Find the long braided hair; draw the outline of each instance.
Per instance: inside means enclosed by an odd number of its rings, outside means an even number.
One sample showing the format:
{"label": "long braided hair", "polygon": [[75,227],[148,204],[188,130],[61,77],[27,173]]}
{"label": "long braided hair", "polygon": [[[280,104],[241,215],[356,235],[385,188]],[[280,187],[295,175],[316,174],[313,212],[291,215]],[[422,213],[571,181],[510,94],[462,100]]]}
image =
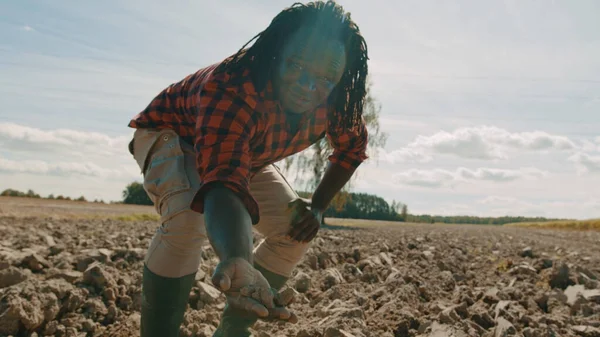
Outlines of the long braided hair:
{"label": "long braided hair", "polygon": [[[258,92],[263,90],[275,72],[284,42],[299,28],[304,25],[314,26],[320,35],[341,41],[345,45],[347,64],[340,81],[330,95],[328,101],[331,108],[329,114],[330,120],[339,127],[352,130],[361,121],[365,101],[368,70],[367,62],[368,58],[367,45],[357,25],[353,22],[349,13],[344,12],[343,8],[334,1],[315,1],[304,4],[296,3],[280,12],[271,22],[269,26],[250,40],[235,54],[222,63],[216,71],[242,72],[248,68],[253,84]],[[257,41],[251,46],[246,48],[253,40]]]}

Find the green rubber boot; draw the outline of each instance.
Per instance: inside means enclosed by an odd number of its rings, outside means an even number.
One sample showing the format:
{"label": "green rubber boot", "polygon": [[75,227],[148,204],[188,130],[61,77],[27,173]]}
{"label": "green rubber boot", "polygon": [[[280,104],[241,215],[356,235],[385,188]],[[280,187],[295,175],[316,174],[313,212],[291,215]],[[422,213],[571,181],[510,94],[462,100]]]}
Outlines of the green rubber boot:
{"label": "green rubber boot", "polygon": [[[226,305],[219,325],[212,337],[250,337],[251,335],[249,329],[251,327],[255,324],[258,319],[254,315],[250,315],[245,312],[233,309]],[[259,270],[267,280],[272,288],[279,290],[284,286],[288,279],[288,278],[269,271],[255,263],[254,265],[255,269]]]}
{"label": "green rubber boot", "polygon": [[160,276],[150,271],[144,264],[142,291],[141,320],[141,337],[178,337],[192,286],[195,280],[195,273],[178,278],[169,278]]}

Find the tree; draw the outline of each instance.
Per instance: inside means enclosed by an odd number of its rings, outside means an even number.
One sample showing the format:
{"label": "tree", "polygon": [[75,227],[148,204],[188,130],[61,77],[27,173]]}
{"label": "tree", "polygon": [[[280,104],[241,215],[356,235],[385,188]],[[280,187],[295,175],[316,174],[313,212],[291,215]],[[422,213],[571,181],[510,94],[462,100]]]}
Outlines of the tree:
{"label": "tree", "polygon": [[31,198],[40,198],[40,195],[35,193],[33,190],[30,189],[26,192],[28,193],[24,196]]}
{"label": "tree", "polygon": [[[284,160],[283,171],[287,173],[295,170],[296,178],[302,186],[302,189],[314,190],[318,185],[326,168],[329,156],[333,150],[326,137],[318,141],[305,151],[301,153],[289,157]],[[368,154],[371,159],[376,159],[379,149],[385,146],[387,139],[387,134],[380,130],[379,117],[381,110],[381,104],[372,96],[372,82],[368,78],[367,85],[367,94],[363,111],[363,117],[366,123],[369,134],[368,149]],[[349,201],[350,194],[348,193],[352,186],[356,176],[355,174],[352,178],[336,196],[332,203],[340,211],[344,204]]]}
{"label": "tree", "polygon": [[144,189],[142,184],[138,182],[133,182],[127,185],[123,193],[123,203],[128,204],[151,205],[153,205],[153,203],[149,197]]}
{"label": "tree", "polygon": [[402,207],[400,215],[400,218],[403,220],[401,221],[406,221],[408,217],[408,213],[407,206],[405,203]]}
{"label": "tree", "polygon": [[24,197],[25,195],[25,193],[12,189],[5,189],[0,195],[3,196],[20,197]]}

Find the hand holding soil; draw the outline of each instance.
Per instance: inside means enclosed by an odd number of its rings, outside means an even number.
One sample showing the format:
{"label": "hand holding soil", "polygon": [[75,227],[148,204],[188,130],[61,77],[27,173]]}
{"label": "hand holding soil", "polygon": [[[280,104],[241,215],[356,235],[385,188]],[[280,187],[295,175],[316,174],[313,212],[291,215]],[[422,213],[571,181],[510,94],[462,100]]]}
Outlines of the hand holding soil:
{"label": "hand holding soil", "polygon": [[229,305],[236,309],[255,314],[260,318],[280,319],[286,321],[293,317],[292,313],[284,307],[292,300],[288,298],[281,298],[270,286],[268,282],[263,275],[245,260],[241,258],[232,258],[224,261],[218,264],[212,277],[212,283],[225,294]]}

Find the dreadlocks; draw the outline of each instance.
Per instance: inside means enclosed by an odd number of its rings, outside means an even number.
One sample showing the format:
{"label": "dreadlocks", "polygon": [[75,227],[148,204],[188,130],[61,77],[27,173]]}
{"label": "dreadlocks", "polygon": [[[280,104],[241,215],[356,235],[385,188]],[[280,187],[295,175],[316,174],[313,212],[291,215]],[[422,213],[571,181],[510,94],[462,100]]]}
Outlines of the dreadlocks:
{"label": "dreadlocks", "polygon": [[[352,129],[361,121],[366,92],[366,80],[368,73],[368,56],[366,43],[357,25],[351,20],[350,13],[345,13],[343,7],[330,0],[326,2],[318,1],[305,4],[295,3],[278,14],[266,29],[258,34],[245,44],[240,50],[221,65],[217,71],[225,71],[229,72],[249,70],[252,81],[257,91],[262,91],[274,74],[275,68],[285,41],[299,28],[304,25],[314,26],[319,33],[332,39],[337,39],[345,45],[347,64],[340,81],[331,94],[329,100],[331,107],[329,114],[332,121],[344,129]],[[246,49],[246,46],[256,39],[252,46]]]}

